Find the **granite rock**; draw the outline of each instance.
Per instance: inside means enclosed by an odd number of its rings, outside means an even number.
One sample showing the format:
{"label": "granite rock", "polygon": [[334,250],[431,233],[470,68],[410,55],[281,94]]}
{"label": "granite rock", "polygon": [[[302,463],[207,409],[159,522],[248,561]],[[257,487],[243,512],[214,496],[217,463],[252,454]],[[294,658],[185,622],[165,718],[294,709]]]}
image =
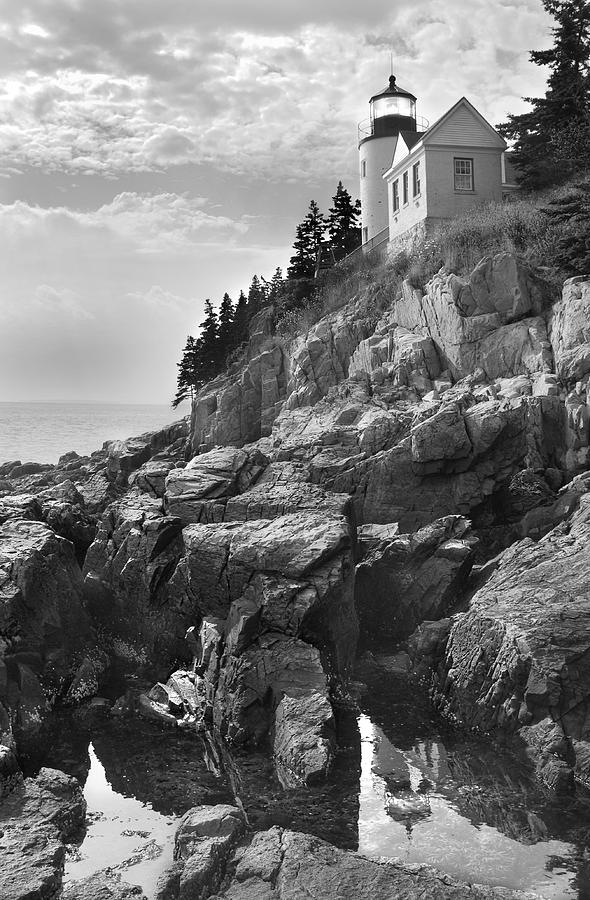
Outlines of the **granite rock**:
{"label": "granite rock", "polygon": [[562,298],[553,306],[550,322],[550,334],[555,360],[556,374],[567,383],[574,383],[590,373],[590,281],[587,276],[579,276],[567,280],[564,285]]}
{"label": "granite rock", "polygon": [[560,725],[570,757],[563,760],[576,767],[576,777],[590,783],[587,749],[590,741],[590,647],[588,632],[590,622],[588,549],[590,524],[590,494],[580,496],[578,508],[570,517],[535,543],[528,538],[515,544],[503,553],[489,579],[473,596],[468,612],[457,617],[450,634],[444,659],[438,670],[438,702],[441,707],[471,727],[484,731],[520,732],[526,742],[526,728],[547,720]]}
{"label": "granite rock", "polygon": [[319,838],[274,827],[268,831],[256,833],[235,865],[229,864],[233,874],[228,886],[219,891],[217,896],[233,900],[299,900],[311,897],[320,897],[324,900],[337,900],[354,897],[360,900],[418,900],[507,900],[519,898],[532,900],[537,895],[480,885],[470,885],[459,882],[427,866],[405,866],[399,863],[373,861],[350,851],[339,850]]}
{"label": "granite rock", "polygon": [[84,826],[86,806],[78,781],[57,770],[42,768],[36,778],[29,778],[16,786],[0,805],[0,839],[2,862],[0,869],[0,896],[5,900],[53,900],[61,885],[65,856],[65,843],[78,839]]}
{"label": "granite rock", "polygon": [[457,515],[436,520],[413,534],[401,534],[375,542],[358,566],[355,584],[355,599],[363,643],[370,643],[372,639],[394,638],[400,640],[406,637],[423,621],[442,618],[461,596],[473,561],[477,538],[471,533],[469,521]]}

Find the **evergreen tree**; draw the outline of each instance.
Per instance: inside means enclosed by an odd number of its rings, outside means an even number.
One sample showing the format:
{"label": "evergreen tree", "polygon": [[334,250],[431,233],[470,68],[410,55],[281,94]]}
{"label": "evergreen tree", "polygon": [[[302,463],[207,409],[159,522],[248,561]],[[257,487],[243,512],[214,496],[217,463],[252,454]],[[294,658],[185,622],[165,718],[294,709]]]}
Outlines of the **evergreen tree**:
{"label": "evergreen tree", "polygon": [[590,269],[590,181],[582,181],[563,192],[548,203],[543,212],[550,217],[553,223],[558,226],[555,230],[555,238],[552,243],[551,258],[554,263],[568,273],[577,275],[586,274]]}
{"label": "evergreen tree", "polygon": [[[551,72],[548,79],[546,95],[542,98],[525,98],[532,106],[531,110],[522,114],[509,116],[507,122],[497,126],[500,133],[514,143],[514,160],[519,170],[519,179],[526,188],[535,188],[560,181],[577,169],[587,165],[587,156],[590,145],[590,108],[589,75],[590,51],[590,0],[543,0],[544,7],[555,19],[557,26],[553,28],[554,46],[547,50],[530,52],[531,61],[538,65],[549,66]],[[567,139],[567,130],[577,135],[577,150]]]}
{"label": "evergreen tree", "polygon": [[287,271],[288,279],[307,278],[312,278],[315,271],[317,252],[326,230],[326,221],[316,202],[311,200],[306,218],[296,227],[296,238],[293,246],[294,254],[290,260],[290,265]]}
{"label": "evergreen tree", "polygon": [[329,209],[328,224],[331,245],[337,260],[340,259],[353,250],[360,244],[361,230],[358,224],[361,212],[359,199],[354,204],[350,195],[339,180],[336,193],[333,197],[333,206]]}
{"label": "evergreen tree", "polygon": [[284,283],[284,281],[281,268],[278,266],[269,282],[265,278],[261,278],[264,290],[266,303],[271,304],[275,303],[281,295]]}
{"label": "evergreen tree", "polygon": [[233,348],[234,320],[235,312],[234,305],[227,291],[223,296],[219,309],[218,319],[219,323],[219,331],[218,335],[221,357],[224,358]]}
{"label": "evergreen tree", "polygon": [[296,228],[296,236],[293,246],[294,254],[290,259],[290,265],[287,270],[287,279],[292,280],[307,277],[312,277],[313,273],[313,265],[314,261],[310,254],[309,242],[304,223],[300,223]]}
{"label": "evergreen tree", "polygon": [[261,310],[265,303],[265,296],[263,287],[261,282],[257,275],[254,275],[248,292],[247,310],[248,320],[249,321]]}
{"label": "evergreen tree", "polygon": [[192,400],[196,386],[196,361],[197,343],[193,337],[189,335],[179,363],[177,363],[178,370],[177,379],[177,389],[176,394],[172,402],[172,408],[176,409],[184,400],[188,399]]}
{"label": "evergreen tree", "polygon": [[198,349],[197,357],[196,376],[199,383],[203,383],[217,374],[219,370],[222,357],[219,342],[219,327],[218,318],[210,299],[205,299],[205,319],[200,325],[201,332]]}
{"label": "evergreen tree", "polygon": [[248,301],[243,291],[241,291],[235,308],[235,312],[233,320],[232,339],[232,349],[238,347],[248,339],[248,313],[247,309]]}

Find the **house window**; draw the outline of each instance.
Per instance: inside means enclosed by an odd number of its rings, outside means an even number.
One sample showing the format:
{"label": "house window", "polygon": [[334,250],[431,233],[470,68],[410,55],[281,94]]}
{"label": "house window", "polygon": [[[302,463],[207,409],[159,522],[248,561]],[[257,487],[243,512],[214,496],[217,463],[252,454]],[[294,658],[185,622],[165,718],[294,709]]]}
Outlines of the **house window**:
{"label": "house window", "polygon": [[368,227],[363,227],[362,230],[362,243],[366,243],[368,240]]}
{"label": "house window", "polygon": [[393,212],[398,211],[400,206],[399,189],[399,179],[398,179],[392,183],[392,204]]}
{"label": "house window", "polygon": [[454,187],[455,191],[473,191],[473,159],[454,158]]}
{"label": "house window", "polygon": [[420,183],[420,163],[413,164],[413,197],[417,197],[420,193],[421,188]]}
{"label": "house window", "polygon": [[409,176],[407,171],[403,175],[403,203],[406,204],[408,203],[409,195]]}
{"label": "house window", "polygon": [[366,177],[366,160],[362,160],[361,165],[361,177]]}

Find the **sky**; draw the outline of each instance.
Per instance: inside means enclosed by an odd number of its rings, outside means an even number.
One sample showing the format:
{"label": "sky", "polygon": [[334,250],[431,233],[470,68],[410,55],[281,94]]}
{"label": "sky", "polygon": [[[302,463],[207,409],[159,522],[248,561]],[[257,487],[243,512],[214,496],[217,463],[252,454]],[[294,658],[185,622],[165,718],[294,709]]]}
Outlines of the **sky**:
{"label": "sky", "polygon": [[391,53],[398,83],[418,96],[418,113],[432,122],[465,95],[493,125],[527,108],[521,97],[543,95],[547,72],[529,62],[528,51],[549,46],[551,21],[537,0],[341,0],[0,0],[0,401],[168,403],[175,391],[176,365],[188,334],[197,334],[205,297],[217,304],[226,290],[235,298],[255,273],[270,278],[277,266],[287,267],[295,230],[313,197],[326,212],[339,180],[358,196],[357,123],[368,116],[368,98],[387,85]]}

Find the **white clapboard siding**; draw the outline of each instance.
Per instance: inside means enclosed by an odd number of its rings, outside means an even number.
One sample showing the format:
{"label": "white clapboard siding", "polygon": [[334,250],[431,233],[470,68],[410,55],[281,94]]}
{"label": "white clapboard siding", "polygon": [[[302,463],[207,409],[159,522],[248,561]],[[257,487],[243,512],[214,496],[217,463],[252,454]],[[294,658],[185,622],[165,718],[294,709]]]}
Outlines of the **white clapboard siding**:
{"label": "white clapboard siding", "polygon": [[440,122],[431,129],[426,138],[426,143],[440,144],[458,146],[491,147],[497,148],[503,146],[503,140],[489,127],[465,104],[460,103],[443,118]]}

